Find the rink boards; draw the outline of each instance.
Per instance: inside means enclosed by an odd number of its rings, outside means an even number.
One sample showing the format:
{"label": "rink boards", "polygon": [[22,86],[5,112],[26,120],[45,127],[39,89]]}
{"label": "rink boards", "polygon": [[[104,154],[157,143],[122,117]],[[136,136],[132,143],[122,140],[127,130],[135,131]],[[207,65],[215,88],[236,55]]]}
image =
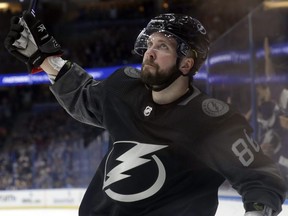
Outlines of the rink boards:
{"label": "rink boards", "polygon": [[[85,189],[54,189],[50,190],[26,190],[4,191],[0,191],[0,216],[39,216],[41,213],[41,216],[51,215],[56,216],[78,216],[78,208],[85,191]],[[219,191],[219,205],[218,210],[216,216],[244,216],[244,210],[242,202],[240,196],[235,193],[235,191],[228,191]],[[278,216],[288,216],[288,201],[287,199],[283,206],[283,210]]]}

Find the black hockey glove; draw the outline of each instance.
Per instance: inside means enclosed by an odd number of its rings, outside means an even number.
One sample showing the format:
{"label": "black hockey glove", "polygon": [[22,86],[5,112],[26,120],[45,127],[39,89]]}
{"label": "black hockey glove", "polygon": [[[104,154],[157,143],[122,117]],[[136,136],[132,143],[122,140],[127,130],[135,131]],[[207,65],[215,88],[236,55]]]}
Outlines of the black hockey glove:
{"label": "black hockey glove", "polygon": [[38,72],[42,70],[40,66],[45,59],[50,56],[59,56],[63,54],[60,46],[57,42],[47,31],[45,27],[40,20],[37,19],[33,13],[25,11],[22,17],[11,17],[11,23],[10,30],[4,42],[6,49],[14,56],[18,59],[26,64],[29,72],[34,73]]}

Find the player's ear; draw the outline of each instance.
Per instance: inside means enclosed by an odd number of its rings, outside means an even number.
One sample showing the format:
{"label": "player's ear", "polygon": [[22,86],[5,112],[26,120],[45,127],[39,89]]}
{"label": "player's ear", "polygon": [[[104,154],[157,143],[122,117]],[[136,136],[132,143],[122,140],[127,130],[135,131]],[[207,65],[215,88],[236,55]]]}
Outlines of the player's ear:
{"label": "player's ear", "polygon": [[179,69],[182,73],[183,75],[187,75],[191,70],[194,64],[194,59],[190,57],[184,57],[181,61],[179,65]]}

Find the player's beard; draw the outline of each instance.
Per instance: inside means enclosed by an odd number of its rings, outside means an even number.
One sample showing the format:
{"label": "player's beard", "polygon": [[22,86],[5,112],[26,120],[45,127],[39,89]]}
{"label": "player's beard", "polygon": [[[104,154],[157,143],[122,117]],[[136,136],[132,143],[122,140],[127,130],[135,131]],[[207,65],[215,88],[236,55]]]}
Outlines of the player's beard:
{"label": "player's beard", "polygon": [[[165,71],[161,70],[158,64],[152,63],[154,62],[148,61],[147,60],[142,63],[141,74],[140,72],[141,79],[146,85],[151,86],[159,86],[164,84],[169,81],[169,80],[174,73],[178,73],[179,71],[176,66],[177,65],[172,66],[171,68]],[[145,65],[149,65],[147,66],[145,68]]]}

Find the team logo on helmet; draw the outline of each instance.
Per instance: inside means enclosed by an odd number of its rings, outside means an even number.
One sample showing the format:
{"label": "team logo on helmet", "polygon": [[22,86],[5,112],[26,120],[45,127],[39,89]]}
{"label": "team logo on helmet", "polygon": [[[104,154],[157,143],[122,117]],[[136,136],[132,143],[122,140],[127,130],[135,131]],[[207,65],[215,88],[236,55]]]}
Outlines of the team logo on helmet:
{"label": "team logo on helmet", "polygon": [[200,22],[197,26],[198,29],[200,33],[204,34],[204,36],[207,32],[203,25],[201,25]]}

